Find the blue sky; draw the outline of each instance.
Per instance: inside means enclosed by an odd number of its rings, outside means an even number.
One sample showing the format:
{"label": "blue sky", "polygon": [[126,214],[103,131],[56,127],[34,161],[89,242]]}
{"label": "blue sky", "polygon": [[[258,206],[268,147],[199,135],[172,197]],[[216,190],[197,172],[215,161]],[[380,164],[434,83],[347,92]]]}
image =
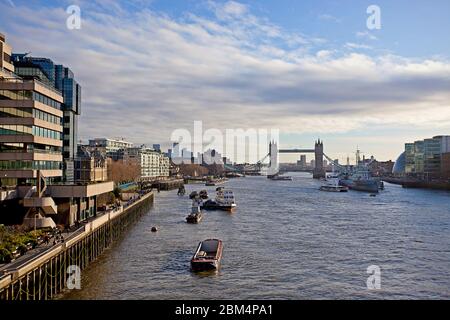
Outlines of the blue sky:
{"label": "blue sky", "polygon": [[[450,134],[450,18],[450,2],[445,0],[423,1],[349,1],[293,1],[186,1],[164,0],[110,1],[36,1],[0,0],[0,32],[5,33],[15,52],[31,51],[33,55],[49,57],[72,68],[83,87],[83,114],[80,124],[81,139],[96,136],[124,137],[138,143],[168,143],[172,131],[178,128],[192,129],[194,120],[203,120],[205,126],[222,130],[229,128],[278,128],[281,132],[280,143],[285,147],[310,147],[318,137],[324,140],[326,153],[342,161],[359,146],[368,156],[373,154],[380,159],[394,159],[402,150],[404,142],[440,134]],[[76,4],[81,7],[82,25],[81,30],[68,30],[65,26],[67,5]],[[367,7],[374,4],[381,8],[381,30],[367,30]],[[124,126],[124,118],[134,125]]]}

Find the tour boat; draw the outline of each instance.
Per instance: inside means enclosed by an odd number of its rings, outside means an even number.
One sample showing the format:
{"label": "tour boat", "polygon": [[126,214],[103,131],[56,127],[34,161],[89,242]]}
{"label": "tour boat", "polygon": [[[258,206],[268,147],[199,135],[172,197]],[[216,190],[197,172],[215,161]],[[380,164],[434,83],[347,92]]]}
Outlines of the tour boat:
{"label": "tour boat", "polygon": [[329,192],[348,192],[349,188],[346,186],[340,186],[339,183],[339,179],[335,179],[331,180],[329,179],[326,181],[331,181],[326,184],[321,186],[319,189],[319,190]]}
{"label": "tour boat", "polygon": [[213,179],[215,178],[211,178],[206,181],[205,186],[214,186],[225,183],[225,182],[229,180],[226,178],[221,178]]}
{"label": "tour boat", "polygon": [[194,207],[193,205],[191,213],[186,217],[186,219],[187,223],[196,224],[198,224],[203,218],[203,214],[201,211],[200,206],[199,206]]}
{"label": "tour boat", "polygon": [[233,191],[225,189],[222,187],[218,187],[216,190],[216,196],[215,200],[208,200],[203,203],[202,202],[201,208],[207,210],[222,210],[231,211],[235,208],[237,207],[234,196]]}
{"label": "tour boat", "polygon": [[329,192],[348,192],[348,187],[343,186],[329,185],[322,185],[319,190]]}
{"label": "tour boat", "polygon": [[222,256],[223,246],[222,240],[214,239],[208,239],[199,243],[195,253],[191,260],[191,269],[194,271],[200,271],[215,270],[219,269]]}

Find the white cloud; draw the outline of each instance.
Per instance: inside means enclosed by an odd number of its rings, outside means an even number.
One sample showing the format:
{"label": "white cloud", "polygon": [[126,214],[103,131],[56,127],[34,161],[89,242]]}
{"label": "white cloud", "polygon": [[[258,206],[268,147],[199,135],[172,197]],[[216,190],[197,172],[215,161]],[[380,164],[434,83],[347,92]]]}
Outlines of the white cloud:
{"label": "white cloud", "polygon": [[[194,120],[204,120],[205,127],[226,128],[280,128],[284,132],[341,132],[378,125],[415,125],[423,127],[433,127],[437,121],[444,126],[450,122],[450,65],[448,61],[436,59],[416,60],[388,55],[373,57],[363,54],[315,49],[317,39],[290,33],[264,19],[252,15],[248,7],[232,2],[220,6],[214,3],[213,8],[216,18],[207,18],[188,13],[181,19],[175,19],[163,14],[146,10],[136,13],[129,13],[117,8],[114,15],[105,14],[95,3],[81,2],[83,22],[81,30],[66,30],[65,25],[66,14],[63,9],[11,7],[0,4],[0,19],[4,22],[8,39],[16,52],[32,51],[33,55],[47,57],[71,67],[83,88],[83,115],[79,125],[82,138],[97,136],[123,136],[138,143],[167,142],[173,129],[186,127],[191,128]],[[363,49],[363,45],[348,43],[348,48]]]}
{"label": "white cloud", "polygon": [[364,44],[355,43],[349,42],[348,41],[345,45],[346,48],[351,49],[366,49],[364,50],[372,49],[372,47],[368,45]]}
{"label": "white cloud", "polygon": [[370,40],[378,40],[378,38],[374,35],[371,33],[367,31],[358,31],[360,32],[356,32],[356,37],[360,38],[364,38]]}
{"label": "white cloud", "polygon": [[332,15],[328,14],[321,14],[317,17],[321,20],[326,21],[331,21],[336,23],[340,23],[342,22],[341,19],[338,18]]}

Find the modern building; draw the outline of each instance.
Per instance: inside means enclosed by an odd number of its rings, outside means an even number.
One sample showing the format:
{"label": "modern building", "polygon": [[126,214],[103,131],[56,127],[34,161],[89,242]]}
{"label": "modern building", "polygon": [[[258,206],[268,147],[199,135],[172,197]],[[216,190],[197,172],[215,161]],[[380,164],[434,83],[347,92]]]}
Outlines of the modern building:
{"label": "modern building", "polygon": [[450,152],[450,136],[437,136],[432,138],[416,141],[413,143],[406,143],[404,155],[405,159],[405,174],[408,175],[426,179],[431,178],[440,178],[445,170],[445,163],[443,160],[444,154]]}
{"label": "modern building", "polygon": [[[62,93],[37,78],[25,79],[12,72],[16,69],[9,64],[9,69],[0,76],[0,156],[1,186],[13,186],[31,184],[35,184],[38,177],[37,173],[38,169],[45,178],[47,183],[57,182],[61,180],[63,175],[62,168],[62,148],[63,142],[61,138],[63,130],[62,123],[63,114],[61,107],[63,100]],[[10,49],[2,40],[0,47]]]}
{"label": "modern building", "polygon": [[47,75],[51,60],[43,59],[36,63],[24,59],[27,55],[18,55],[18,67],[14,67],[10,48],[6,43],[5,37],[1,34],[0,39],[1,56],[0,83],[0,184],[1,188],[0,193],[0,223],[11,224],[22,224],[26,227],[53,227],[57,224],[72,225],[76,222],[96,214],[97,196],[113,190],[113,182],[108,182],[79,186],[68,183],[64,173],[64,132],[65,101],[63,93],[54,86],[53,77]]}
{"label": "modern building", "polygon": [[445,179],[450,179],[450,152],[447,152],[442,154],[442,177]]}
{"label": "modern building", "polygon": [[74,78],[73,72],[68,68],[62,65],[56,65],[51,59],[36,57],[32,57],[27,54],[15,54],[12,55],[12,61],[15,67],[15,73],[25,79],[37,79],[61,92],[64,100],[60,107],[63,114],[62,122],[63,128],[63,132],[61,138],[63,142],[63,182],[74,182],[74,159],[76,159],[78,131],[78,117],[81,113],[81,87]]}
{"label": "modern building", "polygon": [[118,140],[105,138],[98,138],[89,140],[88,148],[91,152],[95,151],[100,153],[110,158],[115,161],[120,160],[118,159],[123,159],[124,155],[124,150],[131,148],[133,148],[133,143],[122,140]]}
{"label": "modern building", "polygon": [[396,176],[401,176],[405,175],[406,171],[406,152],[403,152],[397,159],[393,167],[392,173]]}
{"label": "modern building", "polygon": [[139,147],[135,147],[126,149],[124,155],[123,162],[128,163],[126,162],[138,164],[140,166],[141,174],[141,179],[149,179],[169,176],[169,168],[170,164],[169,159],[160,152],[153,149],[147,148],[144,146]]}

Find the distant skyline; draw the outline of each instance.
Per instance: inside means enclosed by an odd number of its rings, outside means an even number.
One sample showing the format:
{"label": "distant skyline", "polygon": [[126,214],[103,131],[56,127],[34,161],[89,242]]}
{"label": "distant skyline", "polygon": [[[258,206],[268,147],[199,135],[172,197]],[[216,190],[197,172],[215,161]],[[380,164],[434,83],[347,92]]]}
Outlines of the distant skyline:
{"label": "distant skyline", "polygon": [[[450,134],[450,23],[450,2],[446,0],[426,1],[338,1],[334,0],[318,1],[193,1],[153,0],[123,1],[38,1],[0,0],[0,32],[5,33],[15,52],[30,52],[34,56],[46,57],[70,67],[83,88],[82,114],[79,124],[80,138],[84,140],[97,137],[122,137],[137,144],[161,143],[166,148],[172,131],[179,128],[192,129],[195,120],[202,120],[206,127],[223,130],[230,128],[280,128],[280,146],[285,147],[312,147],[317,138],[324,140],[326,154],[344,161],[348,154],[353,159],[357,145],[368,157],[372,155],[381,160],[394,160],[402,152],[404,143],[437,135]],[[66,7],[74,4],[81,8],[81,30],[66,29]],[[367,6],[377,4],[381,10],[381,30],[370,30],[366,28]],[[281,161],[294,161],[297,157],[281,157]]]}

